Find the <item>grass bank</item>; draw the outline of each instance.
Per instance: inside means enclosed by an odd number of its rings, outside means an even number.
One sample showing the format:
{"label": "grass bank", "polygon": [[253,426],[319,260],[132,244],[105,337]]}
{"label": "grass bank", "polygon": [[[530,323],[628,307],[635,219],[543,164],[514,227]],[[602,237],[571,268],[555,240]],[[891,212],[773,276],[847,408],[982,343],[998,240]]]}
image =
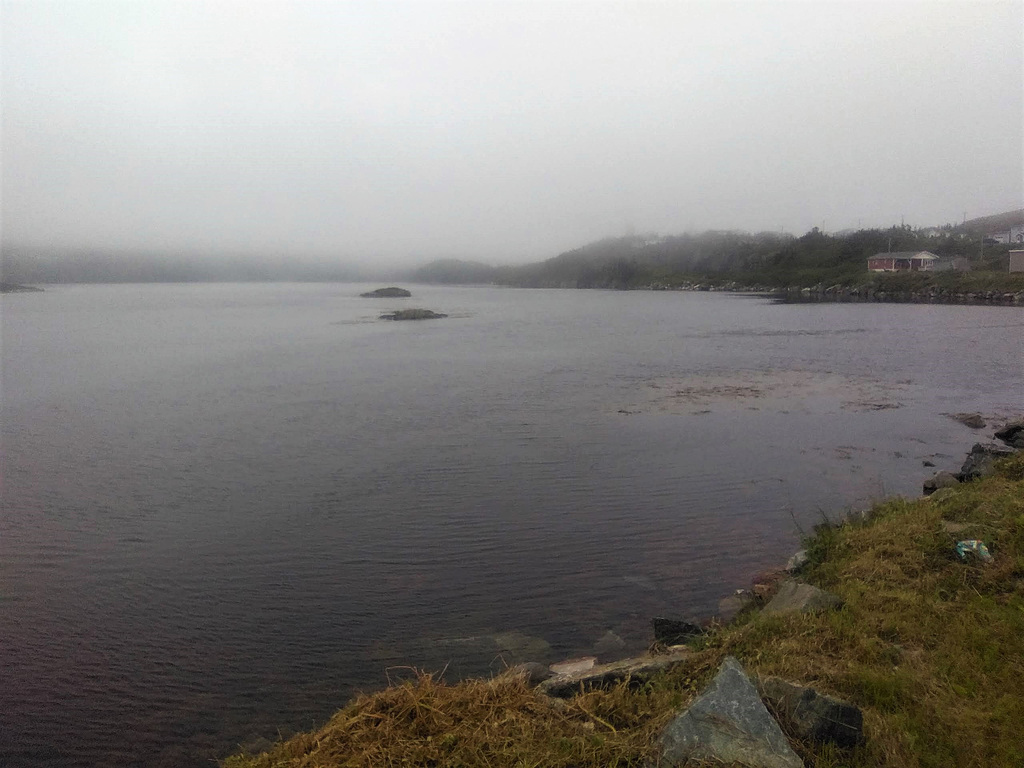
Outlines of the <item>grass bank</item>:
{"label": "grass bank", "polygon": [[[876,506],[865,519],[819,529],[807,542],[810,557],[805,579],[844,597],[844,609],[826,614],[768,617],[754,610],[700,641],[689,661],[635,689],[623,684],[611,690],[589,692],[566,702],[549,700],[512,676],[445,685],[426,674],[378,693],[359,697],[318,730],[293,737],[261,755],[236,755],[223,762],[223,768],[298,768],[354,766],[536,766],[575,767],[642,766],[653,754],[654,739],[676,711],[698,695],[727,653],[739,657],[749,671],[802,681],[863,708],[867,743],[851,751],[793,742],[808,764],[823,768],[886,766],[922,768],[1024,766],[1024,742],[1019,731],[1024,719],[1024,452],[1001,462],[996,476],[915,500],[894,499]],[[995,558],[990,564],[962,563],[953,555],[954,542],[966,538],[984,539]]]}

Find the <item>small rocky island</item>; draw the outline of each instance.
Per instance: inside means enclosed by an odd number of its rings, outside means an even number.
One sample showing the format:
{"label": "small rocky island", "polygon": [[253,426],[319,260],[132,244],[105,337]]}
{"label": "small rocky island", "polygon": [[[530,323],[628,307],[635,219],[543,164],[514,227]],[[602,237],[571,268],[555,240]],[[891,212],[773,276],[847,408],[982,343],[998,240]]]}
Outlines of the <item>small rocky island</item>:
{"label": "small rocky island", "polygon": [[411,292],[402,288],[392,286],[390,287],[381,288],[360,294],[364,298],[400,298],[411,297]]}
{"label": "small rocky island", "polygon": [[418,308],[414,309],[404,309],[380,315],[380,319],[395,320],[421,320],[446,318],[447,314],[436,313],[431,310]]}
{"label": "small rocky island", "polygon": [[42,292],[43,289],[33,286],[7,282],[0,282],[0,293],[34,292]]}

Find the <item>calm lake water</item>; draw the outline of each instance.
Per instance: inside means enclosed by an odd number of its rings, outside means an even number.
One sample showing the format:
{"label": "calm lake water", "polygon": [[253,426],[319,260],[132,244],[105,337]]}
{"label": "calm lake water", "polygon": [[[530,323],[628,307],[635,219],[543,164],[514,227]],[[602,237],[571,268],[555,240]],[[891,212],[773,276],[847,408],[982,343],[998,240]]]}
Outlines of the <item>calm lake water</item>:
{"label": "calm lake water", "polygon": [[[709,616],[722,597],[797,549],[801,529],[890,493],[916,494],[931,468],[956,469],[972,443],[983,437],[943,414],[976,410],[999,420],[1024,410],[1024,311],[1019,308],[859,304],[774,305],[765,299],[708,294],[414,287],[415,300],[356,299],[365,286],[329,284],[206,285],[61,286],[2,298],[3,506],[0,515],[0,763],[6,766],[203,766],[243,745],[322,722],[358,690],[374,689],[413,664],[458,675],[490,673],[521,658],[556,659],[581,653],[622,654],[647,646],[651,615]],[[378,321],[380,311],[419,305],[452,315],[447,320],[413,323]]]}

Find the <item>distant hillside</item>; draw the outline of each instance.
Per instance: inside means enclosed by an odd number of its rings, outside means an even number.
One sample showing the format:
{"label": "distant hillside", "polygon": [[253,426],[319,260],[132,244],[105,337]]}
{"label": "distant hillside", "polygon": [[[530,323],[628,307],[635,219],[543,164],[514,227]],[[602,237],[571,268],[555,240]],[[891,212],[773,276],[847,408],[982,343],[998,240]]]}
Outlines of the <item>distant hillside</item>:
{"label": "distant hillside", "polygon": [[853,283],[867,279],[866,259],[876,253],[927,250],[941,257],[964,256],[972,260],[974,270],[1006,271],[1008,246],[987,244],[982,249],[974,235],[1004,228],[1024,219],[1023,209],[973,220],[955,228],[945,227],[941,231],[913,229],[910,225],[827,234],[815,228],[800,237],[769,232],[756,233],[711,231],[698,234],[610,238],[591,243],[542,262],[499,270],[496,280],[506,284],[527,287],[594,288],[626,289],[658,285],[667,287],[694,282],[739,282],[749,285],[778,286]]}
{"label": "distant hillside", "polygon": [[492,266],[479,262],[454,259],[440,259],[429,263],[415,270],[412,274],[412,279],[417,282],[426,283],[453,284],[488,284],[495,281],[498,270]]}
{"label": "distant hillside", "polygon": [[792,236],[775,233],[749,233],[725,231],[711,231],[703,233],[664,236],[656,235],[639,235],[599,240],[542,262],[506,269],[499,278],[512,284],[534,287],[609,288],[622,289],[674,276],[739,267],[750,253],[770,253],[776,251],[792,240]]}
{"label": "distant hillside", "polygon": [[957,230],[980,234],[986,234],[1004,231],[1016,226],[1024,226],[1024,208],[1012,211],[971,219],[956,227]]}

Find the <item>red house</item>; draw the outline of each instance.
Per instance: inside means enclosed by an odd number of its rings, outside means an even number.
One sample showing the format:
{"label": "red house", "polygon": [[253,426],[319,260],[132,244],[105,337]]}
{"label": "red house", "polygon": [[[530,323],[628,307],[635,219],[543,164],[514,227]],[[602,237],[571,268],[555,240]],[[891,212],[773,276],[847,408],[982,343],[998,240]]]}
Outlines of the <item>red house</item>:
{"label": "red house", "polygon": [[934,269],[935,263],[939,257],[927,251],[907,252],[878,253],[868,259],[868,270],[876,272],[922,271],[930,271]]}

